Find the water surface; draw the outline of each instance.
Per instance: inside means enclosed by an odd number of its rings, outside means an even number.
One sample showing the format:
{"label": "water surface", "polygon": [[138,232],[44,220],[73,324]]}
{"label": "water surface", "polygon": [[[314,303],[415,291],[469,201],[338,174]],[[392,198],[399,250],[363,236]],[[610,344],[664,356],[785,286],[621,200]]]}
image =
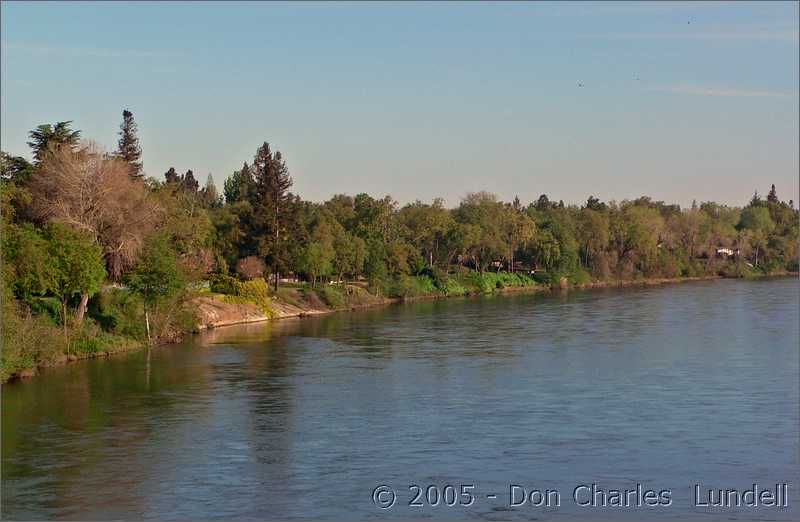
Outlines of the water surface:
{"label": "water surface", "polygon": [[[369,518],[420,516],[481,519],[680,517],[791,519],[800,517],[800,468],[798,364],[800,282],[792,278],[761,281],[717,281],[625,290],[599,290],[547,296],[518,295],[425,302],[351,313],[219,329],[177,345],[50,369],[41,377],[2,386],[2,517],[17,519],[72,518]],[[788,482],[789,508],[710,509],[693,507],[695,483],[703,488],[766,488]],[[644,488],[671,491],[671,505],[653,508],[577,507],[572,497],[575,486],[594,483],[603,490]],[[411,485],[426,486],[472,486],[472,506],[409,507]],[[509,485],[559,491],[561,506],[509,508]],[[376,507],[371,494],[379,484],[394,488],[397,500],[389,510]]]}

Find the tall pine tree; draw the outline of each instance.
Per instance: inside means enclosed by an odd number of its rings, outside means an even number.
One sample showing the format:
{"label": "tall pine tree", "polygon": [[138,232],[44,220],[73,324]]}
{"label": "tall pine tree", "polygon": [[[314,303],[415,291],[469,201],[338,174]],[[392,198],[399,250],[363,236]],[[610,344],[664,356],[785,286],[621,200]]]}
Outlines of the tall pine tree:
{"label": "tall pine tree", "polygon": [[255,155],[252,171],[255,187],[251,199],[254,212],[254,218],[255,232],[261,243],[261,250],[272,267],[275,292],[278,288],[280,268],[285,262],[287,231],[290,220],[290,213],[288,208],[292,197],[289,191],[293,182],[280,152],[276,151],[273,156],[268,143],[264,142]]}
{"label": "tall pine tree", "polygon": [[123,111],[123,121],[120,127],[120,137],[118,143],[118,150],[117,154],[130,165],[130,175],[134,178],[143,178],[141,158],[142,153],[137,134],[137,125],[134,120],[132,112],[127,109]]}

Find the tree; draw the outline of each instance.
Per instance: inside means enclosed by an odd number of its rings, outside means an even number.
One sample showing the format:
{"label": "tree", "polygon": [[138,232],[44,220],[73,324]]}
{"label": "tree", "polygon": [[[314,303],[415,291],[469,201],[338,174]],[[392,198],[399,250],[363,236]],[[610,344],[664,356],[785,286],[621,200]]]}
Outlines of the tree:
{"label": "tree", "polygon": [[767,202],[770,203],[778,203],[779,201],[778,197],[777,196],[776,189],[774,184],[773,183],[767,197]]}
{"label": "tree", "polygon": [[75,319],[77,324],[81,323],[89,297],[98,291],[106,275],[101,249],[88,234],[60,223],[49,223],[45,229],[45,233],[48,243],[47,249],[52,269],[50,273],[49,290],[58,297],[62,304],[64,334],[67,334],[67,301],[76,294],[81,296]]}
{"label": "tree", "polygon": [[150,312],[160,301],[176,294],[184,285],[184,276],[179,268],[176,254],[167,238],[163,235],[157,235],[147,243],[136,263],[134,269],[126,276],[126,284],[134,292],[142,297],[148,341],[151,341]]}
{"label": "tree", "polygon": [[201,191],[201,197],[206,207],[211,208],[219,207],[221,203],[219,195],[212,176],[209,172],[205,186]]}
{"label": "tree", "polygon": [[24,223],[20,225],[7,225],[3,231],[2,240],[3,263],[5,284],[11,287],[15,295],[25,300],[30,300],[32,296],[45,294],[50,288],[53,277],[53,265],[49,256],[49,246],[47,241],[31,223]]}
{"label": "tree", "polygon": [[192,193],[196,193],[199,188],[199,182],[195,178],[191,169],[186,172],[181,181],[181,186],[182,190]]}
{"label": "tree", "polygon": [[754,265],[758,266],[759,251],[766,246],[767,235],[774,229],[774,223],[770,216],[768,208],[761,206],[749,206],[743,210],[737,228],[740,230],[746,230],[750,232],[750,241],[754,254]]}
{"label": "tree", "polygon": [[386,250],[382,242],[377,238],[372,238],[366,242],[367,250],[364,267],[364,272],[371,286],[380,294],[380,290],[388,276],[386,261]]}
{"label": "tree", "polygon": [[328,241],[311,241],[306,245],[300,261],[300,269],[310,276],[312,287],[314,287],[318,277],[327,276],[332,272],[332,263],[335,255],[332,244]]}
{"label": "tree", "polygon": [[255,189],[250,197],[253,208],[254,228],[253,232],[260,244],[259,249],[271,263],[274,280],[274,288],[277,293],[280,267],[285,261],[283,257],[285,250],[286,230],[289,223],[287,210],[293,196],[288,191],[292,184],[292,179],[280,152],[276,151],[273,156],[268,143],[264,142],[255,155],[253,166]]}
{"label": "tree", "polygon": [[362,272],[366,257],[366,243],[360,237],[354,236],[341,227],[335,235],[333,244],[335,253],[335,257],[333,262],[335,271],[338,276],[338,280],[341,280],[345,274],[357,276]]}
{"label": "tree", "polygon": [[168,171],[164,175],[166,184],[177,184],[181,182],[182,178],[176,171],[174,167],[170,167]]}
{"label": "tree", "polygon": [[247,163],[248,162],[244,162],[242,169],[234,172],[232,176],[224,181],[223,191],[226,203],[229,205],[247,199],[247,196],[253,184],[253,179],[251,170]]}
{"label": "tree", "polygon": [[597,205],[592,206],[588,205],[581,211],[577,229],[579,239],[584,251],[584,260],[583,265],[588,268],[590,259],[596,256],[602,252],[607,248],[609,241],[609,222],[607,214],[603,211],[597,209]]}
{"label": "tree", "polygon": [[448,229],[452,226],[453,221],[449,211],[444,208],[444,201],[440,198],[436,198],[431,205],[417,201],[402,208],[398,214],[398,219],[403,231],[404,238],[411,244],[416,246],[424,255],[426,264],[433,267],[434,259],[438,259],[438,253]]}
{"label": "tree", "polygon": [[505,240],[506,236],[503,229],[503,204],[498,202],[495,195],[487,192],[468,193],[454,212],[454,218],[457,222],[477,227],[478,233],[472,237],[471,241],[465,245],[467,253],[471,256],[478,271],[483,273],[493,259],[500,257],[504,257],[508,250]]}
{"label": "tree", "polygon": [[71,121],[58,122],[53,125],[47,124],[39,125],[35,130],[28,132],[31,139],[27,144],[32,148],[36,165],[42,161],[45,154],[50,150],[65,146],[71,150],[76,148],[80,140],[80,131],[70,129]]}
{"label": "tree", "polygon": [[244,279],[252,280],[258,277],[262,277],[265,269],[264,263],[256,256],[248,256],[237,260],[235,269],[237,274]]}
{"label": "tree", "polygon": [[0,180],[7,182],[13,182],[19,184],[25,184],[29,180],[33,170],[33,166],[25,159],[21,157],[12,156],[5,152],[0,152]]}
{"label": "tree", "polygon": [[135,178],[143,178],[141,158],[142,153],[137,134],[137,126],[131,111],[125,109],[123,112],[123,121],[120,127],[117,155],[130,166],[130,175]]}
{"label": "tree", "polygon": [[31,180],[32,208],[35,216],[41,222],[52,220],[62,222],[87,233],[101,245],[109,275],[117,280],[123,272],[132,265],[148,233],[163,216],[163,211],[145,185],[132,179],[129,175],[128,165],[118,157],[112,156],[93,146],[88,146],[76,151],[63,147],[46,152]]}

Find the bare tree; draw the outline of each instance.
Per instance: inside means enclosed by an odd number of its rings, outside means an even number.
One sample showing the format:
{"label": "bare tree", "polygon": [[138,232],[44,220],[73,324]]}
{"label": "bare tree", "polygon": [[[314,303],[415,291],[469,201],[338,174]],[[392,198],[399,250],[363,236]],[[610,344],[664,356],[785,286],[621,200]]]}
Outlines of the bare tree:
{"label": "bare tree", "polygon": [[145,239],[156,224],[162,219],[164,212],[142,181],[129,176],[130,166],[123,160],[105,152],[90,142],[74,152],[68,147],[58,146],[50,147],[43,156],[41,164],[32,177],[31,184],[33,213],[42,221],[53,220],[65,223],[89,233],[101,245],[109,276],[117,280],[125,270],[131,267],[142,247]]}

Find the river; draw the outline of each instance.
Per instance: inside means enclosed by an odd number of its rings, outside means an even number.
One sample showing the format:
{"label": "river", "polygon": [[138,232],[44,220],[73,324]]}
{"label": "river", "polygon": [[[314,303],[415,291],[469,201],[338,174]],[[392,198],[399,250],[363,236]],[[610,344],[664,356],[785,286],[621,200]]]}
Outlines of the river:
{"label": "river", "polygon": [[[366,518],[414,517],[500,519],[665,518],[690,517],[800,519],[799,357],[800,283],[796,278],[756,281],[723,280],[640,288],[580,291],[551,295],[509,295],[410,303],[362,311],[217,329],[179,344],[49,369],[40,376],[2,386],[2,515],[4,519]],[[787,483],[787,507],[696,507],[695,484],[705,496],[708,489],[769,489]],[[633,505],[583,506],[611,496],[616,489]],[[654,491],[660,504],[636,506],[646,490]],[[536,504],[548,489],[548,506]]]}

